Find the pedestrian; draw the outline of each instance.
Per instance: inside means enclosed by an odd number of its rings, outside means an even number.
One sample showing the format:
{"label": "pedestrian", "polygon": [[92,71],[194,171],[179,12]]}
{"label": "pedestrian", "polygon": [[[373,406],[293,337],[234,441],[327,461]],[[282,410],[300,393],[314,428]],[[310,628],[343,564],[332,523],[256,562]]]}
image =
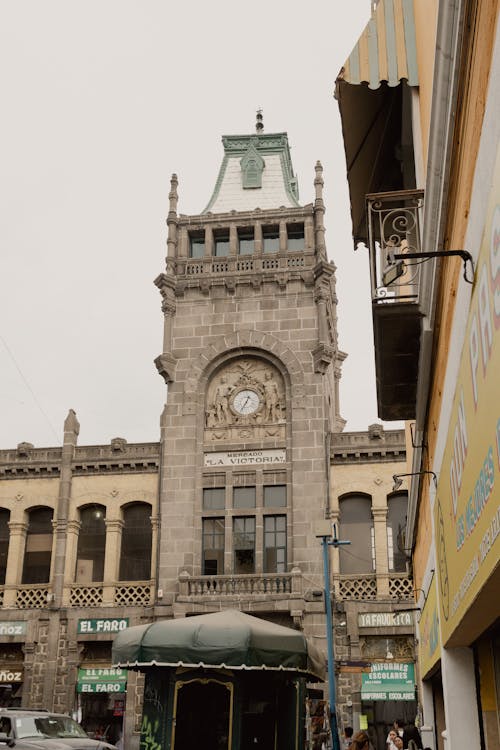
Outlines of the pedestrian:
{"label": "pedestrian", "polygon": [[359,731],[353,736],[352,742],[350,746],[350,750],[369,750],[370,745],[370,741],[369,737],[367,733],[363,731]]}
{"label": "pedestrian", "polygon": [[348,750],[350,747],[352,742],[353,734],[353,728],[349,726],[348,726],[344,728],[343,737],[343,746],[344,750]]}
{"label": "pedestrian", "polygon": [[403,748],[410,748],[410,743],[414,743],[410,750],[423,750],[423,744],[420,733],[414,723],[405,726],[402,739],[403,739]]}
{"label": "pedestrian", "polygon": [[395,719],[393,723],[392,727],[389,731],[386,741],[386,750],[395,750],[391,745],[391,737],[390,739],[391,732],[394,732],[396,736],[403,737],[403,723],[401,719]]}

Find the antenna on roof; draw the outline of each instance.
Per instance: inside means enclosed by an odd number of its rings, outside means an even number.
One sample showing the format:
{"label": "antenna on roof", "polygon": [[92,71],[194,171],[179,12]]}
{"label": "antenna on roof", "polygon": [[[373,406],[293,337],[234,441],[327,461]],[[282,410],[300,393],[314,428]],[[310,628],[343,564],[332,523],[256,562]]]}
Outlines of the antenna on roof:
{"label": "antenna on roof", "polygon": [[264,129],[262,108],[257,109],[256,120],[256,125],[255,127],[258,134],[262,133]]}

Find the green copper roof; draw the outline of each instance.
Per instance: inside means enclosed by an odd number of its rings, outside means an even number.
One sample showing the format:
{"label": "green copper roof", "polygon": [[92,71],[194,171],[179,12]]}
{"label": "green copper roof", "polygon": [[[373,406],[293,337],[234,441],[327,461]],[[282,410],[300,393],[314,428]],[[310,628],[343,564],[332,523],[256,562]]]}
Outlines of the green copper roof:
{"label": "green copper roof", "polygon": [[299,206],[298,183],[293,171],[287,133],[266,134],[262,133],[255,133],[250,135],[239,135],[223,136],[224,156],[215,187],[209,202],[203,213],[236,210],[251,210],[255,208],[277,208],[283,205],[295,207]]}

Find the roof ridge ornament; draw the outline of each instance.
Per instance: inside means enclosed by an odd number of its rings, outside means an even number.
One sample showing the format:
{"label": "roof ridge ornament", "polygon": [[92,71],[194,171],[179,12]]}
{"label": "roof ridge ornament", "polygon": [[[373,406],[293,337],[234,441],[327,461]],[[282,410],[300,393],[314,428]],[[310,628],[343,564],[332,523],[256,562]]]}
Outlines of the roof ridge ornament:
{"label": "roof ridge ornament", "polygon": [[259,107],[256,114],[256,122],[255,129],[257,133],[258,134],[259,134],[263,133],[264,129],[263,118],[263,112],[262,108]]}

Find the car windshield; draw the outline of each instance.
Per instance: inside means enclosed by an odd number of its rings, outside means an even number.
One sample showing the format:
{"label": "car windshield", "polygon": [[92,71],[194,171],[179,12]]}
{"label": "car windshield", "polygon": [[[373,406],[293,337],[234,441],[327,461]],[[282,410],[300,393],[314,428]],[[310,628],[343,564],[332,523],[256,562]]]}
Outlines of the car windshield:
{"label": "car windshield", "polygon": [[18,738],[36,737],[63,738],[79,738],[88,736],[85,732],[71,717],[46,715],[48,716],[28,716],[16,717],[15,721],[16,727],[16,734]]}

